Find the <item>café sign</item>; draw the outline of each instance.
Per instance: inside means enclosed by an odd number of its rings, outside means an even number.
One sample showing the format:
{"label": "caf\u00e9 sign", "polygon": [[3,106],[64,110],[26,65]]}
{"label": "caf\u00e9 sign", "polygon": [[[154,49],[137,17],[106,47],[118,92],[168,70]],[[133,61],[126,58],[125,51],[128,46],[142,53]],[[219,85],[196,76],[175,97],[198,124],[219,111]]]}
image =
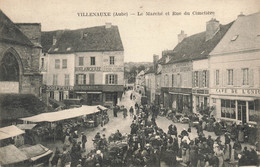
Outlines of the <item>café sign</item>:
{"label": "caf\u00e9 sign", "polygon": [[238,95],[245,95],[256,96],[260,96],[260,89],[245,89],[229,88],[219,88],[215,89],[211,89],[212,93],[215,94],[223,94]]}
{"label": "caf\u00e9 sign", "polygon": [[46,88],[48,91],[56,91],[54,90],[61,91],[66,91],[73,90],[73,86],[61,86],[47,85]]}

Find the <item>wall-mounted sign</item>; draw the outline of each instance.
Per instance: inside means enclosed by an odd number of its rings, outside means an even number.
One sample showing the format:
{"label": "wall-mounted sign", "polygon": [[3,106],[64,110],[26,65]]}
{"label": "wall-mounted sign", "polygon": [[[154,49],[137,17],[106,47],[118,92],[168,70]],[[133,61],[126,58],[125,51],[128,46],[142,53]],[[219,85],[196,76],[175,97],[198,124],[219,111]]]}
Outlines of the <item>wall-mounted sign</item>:
{"label": "wall-mounted sign", "polygon": [[102,91],[102,85],[75,85],[74,88],[74,90],[83,90],[87,91],[90,90],[94,90],[92,91],[97,90]]}
{"label": "wall-mounted sign", "polygon": [[228,94],[233,95],[231,94],[236,95],[243,95],[256,96],[260,96],[260,89],[249,88],[248,90],[248,88],[246,89],[230,88],[219,88],[217,89],[211,89],[211,93],[214,94]]}
{"label": "wall-mounted sign", "polygon": [[101,67],[75,67],[75,71],[78,72],[92,71],[101,71]]}
{"label": "wall-mounted sign", "polygon": [[73,90],[73,86],[61,86],[47,85],[46,88],[48,91],[56,91],[54,90],[61,91],[66,91]]}
{"label": "wall-mounted sign", "polygon": [[104,66],[103,69],[104,72],[123,72],[124,71],[124,67],[120,66],[111,66],[113,67],[108,66]]}
{"label": "wall-mounted sign", "polygon": [[4,82],[0,82],[0,93],[19,93],[19,82],[15,82],[9,81],[11,82],[7,81],[2,81]]}

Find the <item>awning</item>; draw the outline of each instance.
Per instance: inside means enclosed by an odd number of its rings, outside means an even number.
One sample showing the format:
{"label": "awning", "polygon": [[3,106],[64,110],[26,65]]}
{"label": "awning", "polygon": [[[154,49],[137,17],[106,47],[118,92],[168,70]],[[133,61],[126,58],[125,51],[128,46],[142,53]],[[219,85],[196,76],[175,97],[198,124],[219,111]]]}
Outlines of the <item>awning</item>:
{"label": "awning", "polygon": [[86,94],[86,92],[76,92],[74,93],[81,94]]}
{"label": "awning", "polygon": [[24,121],[35,122],[54,122],[69,119],[78,117],[86,115],[89,115],[100,111],[98,108],[98,106],[91,106],[83,105],[82,107],[69,109],[64,110],[55,112],[44,113],[30,117],[22,118],[20,119]]}
{"label": "awning", "polygon": [[0,150],[0,164],[3,165],[13,164],[17,163],[22,162],[28,159],[26,155],[15,146],[13,145],[7,145],[9,146],[1,147]]}
{"label": "awning", "polygon": [[109,109],[101,105],[98,105],[98,108],[102,110],[106,110]]}
{"label": "awning", "polygon": [[52,151],[45,147],[40,144],[35,145],[31,146],[26,147],[26,146],[22,148],[19,148],[21,152],[23,152],[28,158],[29,159],[33,161],[36,161],[38,159],[48,155],[52,153]]}
{"label": "awning", "polygon": [[9,138],[20,135],[25,133],[24,131],[13,125],[9,126],[1,128],[0,129],[0,140],[6,139]]}
{"label": "awning", "polygon": [[34,128],[37,124],[17,124],[16,126],[21,129],[24,130],[30,130]]}
{"label": "awning", "polygon": [[87,92],[87,94],[101,94],[103,92]]}

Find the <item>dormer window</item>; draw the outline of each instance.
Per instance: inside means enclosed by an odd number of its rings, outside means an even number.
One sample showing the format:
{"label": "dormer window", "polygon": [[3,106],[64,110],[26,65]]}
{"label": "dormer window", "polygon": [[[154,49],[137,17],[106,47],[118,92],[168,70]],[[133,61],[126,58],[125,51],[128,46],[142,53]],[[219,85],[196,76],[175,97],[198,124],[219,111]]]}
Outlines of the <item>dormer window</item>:
{"label": "dormer window", "polygon": [[232,37],[231,41],[235,41],[238,37],[240,35],[236,35]]}

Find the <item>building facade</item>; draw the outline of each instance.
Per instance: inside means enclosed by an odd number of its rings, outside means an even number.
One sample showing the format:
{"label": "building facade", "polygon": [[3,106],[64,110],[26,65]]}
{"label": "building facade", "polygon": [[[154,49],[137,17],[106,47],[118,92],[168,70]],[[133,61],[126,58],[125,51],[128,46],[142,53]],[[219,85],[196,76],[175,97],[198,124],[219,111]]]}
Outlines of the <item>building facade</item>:
{"label": "building facade", "polygon": [[0,9],[0,20],[1,24],[0,37],[0,93],[26,93],[33,94],[39,97],[41,95],[41,91],[42,77],[39,70],[39,62],[42,49],[40,45],[41,35],[41,25],[37,23],[32,23],[14,24]]}
{"label": "building facade", "polygon": [[[104,26],[94,27],[75,30],[56,31],[53,34],[49,33],[49,37],[53,44],[49,47],[47,57],[48,64],[46,89],[50,97],[60,101],[64,99],[74,99],[72,98],[82,99],[84,104],[91,105],[101,104],[107,106],[116,105],[121,99],[124,88],[124,51],[118,28],[117,26],[112,26],[109,22]],[[47,43],[45,46],[49,46]]]}
{"label": "building facade", "polygon": [[192,79],[193,77],[192,86],[192,92],[193,98],[192,96],[193,104],[193,112],[200,112],[204,110],[209,110],[209,100],[210,102],[209,93],[209,68],[208,64],[209,60],[207,59],[203,59],[199,60],[194,60],[193,62],[193,66]]}
{"label": "building facade", "polygon": [[240,15],[226,34],[216,47],[210,54],[209,67],[210,65],[210,91],[211,105],[215,107],[216,117],[223,120],[246,123],[251,123],[255,124],[258,120],[259,116],[260,82],[260,39],[259,41],[260,28],[259,19],[260,13],[250,15],[246,16]]}
{"label": "building facade", "polygon": [[230,27],[232,23],[225,25],[221,25],[216,19],[212,19],[206,23],[206,31],[192,35],[187,37],[187,36],[182,30],[178,37],[178,42],[179,42],[172,52],[168,52],[165,59],[165,62],[162,66],[162,79],[164,82],[161,87],[163,98],[165,108],[171,108],[179,112],[184,113],[198,112],[207,109],[209,105],[209,69],[208,60],[209,54],[223,37]]}

